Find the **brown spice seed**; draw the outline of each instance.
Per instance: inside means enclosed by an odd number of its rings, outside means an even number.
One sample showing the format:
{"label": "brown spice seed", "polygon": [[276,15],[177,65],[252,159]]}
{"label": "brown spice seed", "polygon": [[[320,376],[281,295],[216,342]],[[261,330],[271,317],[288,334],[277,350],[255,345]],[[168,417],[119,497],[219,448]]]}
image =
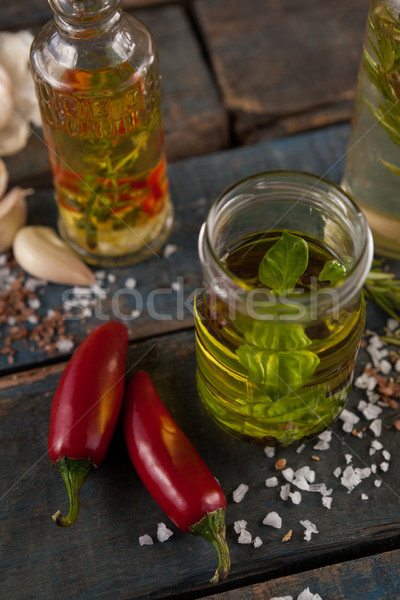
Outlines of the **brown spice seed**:
{"label": "brown spice seed", "polygon": [[292,536],[293,531],[294,530],[290,529],[287,534],[284,535],[282,539],[282,542],[286,542],[290,540]]}
{"label": "brown spice seed", "polygon": [[279,459],[275,462],[275,469],[279,471],[279,470],[283,470],[286,466],[287,460],[283,458]]}
{"label": "brown spice seed", "polygon": [[315,461],[320,461],[320,457],[316,455],[311,455],[311,459]]}
{"label": "brown spice seed", "polygon": [[400,431],[400,420],[398,419],[394,422],[394,426],[397,431]]}

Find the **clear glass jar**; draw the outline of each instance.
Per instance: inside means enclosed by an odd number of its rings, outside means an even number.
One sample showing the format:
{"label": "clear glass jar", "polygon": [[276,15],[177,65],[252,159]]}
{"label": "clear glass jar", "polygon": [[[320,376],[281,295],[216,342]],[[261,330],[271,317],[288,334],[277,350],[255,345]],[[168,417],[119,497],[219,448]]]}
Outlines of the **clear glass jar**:
{"label": "clear glass jar", "polygon": [[119,0],[49,0],[55,19],[45,25],[32,44],[31,63],[53,175],[55,194],[59,210],[59,229],[68,244],[87,262],[102,265],[120,265],[138,261],[153,253],[165,242],[172,225],[172,206],[169,198],[160,101],[160,84],[155,43],[152,35],[142,23],[119,10]]}
{"label": "clear glass jar", "polygon": [[[199,237],[199,252],[204,278],[203,286],[196,293],[195,312],[198,390],[203,404],[210,416],[225,430],[236,437],[262,445],[286,446],[319,434],[335,420],[345,405],[351,382],[360,341],[365,325],[365,305],[361,289],[371,266],[373,251],[372,236],[364,216],[350,198],[335,184],[310,174],[287,171],[256,174],[236,184],[219,197],[210,210]],[[283,235],[284,231],[304,239],[308,248],[307,268],[291,292],[278,294],[259,281],[259,265],[266,253]],[[344,275],[334,286],[317,280],[322,268],[329,261],[339,263]],[[292,252],[291,261],[298,255]]]}
{"label": "clear glass jar", "polygon": [[347,153],[345,170],[342,186],[355,199],[366,215],[373,233],[376,250],[383,255],[400,258],[400,55],[400,0],[371,0],[369,9],[367,27],[359,73],[352,123],[352,129]]}

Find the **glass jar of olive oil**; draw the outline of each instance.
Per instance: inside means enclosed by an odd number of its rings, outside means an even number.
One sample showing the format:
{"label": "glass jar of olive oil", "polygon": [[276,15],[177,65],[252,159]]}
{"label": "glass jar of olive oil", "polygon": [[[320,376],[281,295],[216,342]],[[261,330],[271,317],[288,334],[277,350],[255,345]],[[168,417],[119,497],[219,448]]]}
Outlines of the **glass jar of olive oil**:
{"label": "glass jar of olive oil", "polygon": [[205,282],[196,295],[195,311],[198,391],[206,411],[224,430],[237,437],[260,445],[286,446],[319,434],[335,420],[346,404],[358,350],[365,323],[365,306],[362,294],[362,286],[371,266],[373,251],[372,236],[364,216],[348,196],[333,183],[306,173],[278,171],[254,175],[232,186],[212,206],[199,237],[199,251]]}
{"label": "glass jar of olive oil", "polygon": [[59,229],[66,242],[88,263],[109,266],[127,264],[141,260],[157,250],[165,242],[172,225],[172,206],[169,197],[163,134],[157,54],[153,36],[143,23],[119,9],[119,0],[48,0],[55,16],[37,35],[31,48],[31,63],[53,175],[55,194],[59,212]]}

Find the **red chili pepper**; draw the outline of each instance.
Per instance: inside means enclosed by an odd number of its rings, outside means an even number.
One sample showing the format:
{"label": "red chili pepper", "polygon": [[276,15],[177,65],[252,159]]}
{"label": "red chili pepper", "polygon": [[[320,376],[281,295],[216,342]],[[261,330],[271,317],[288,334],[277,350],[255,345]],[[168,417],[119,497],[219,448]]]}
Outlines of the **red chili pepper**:
{"label": "red chili pepper", "polygon": [[52,516],[58,525],[66,527],[72,525],[78,516],[80,491],[82,485],[91,470],[99,466],[105,456],[120,413],[123,398],[125,365],[128,343],[128,333],[124,324],[117,322],[108,322],[96,328],[76,350],[63,373],[54,396],[51,409],[48,449],[50,458],[57,466],[66,485],[70,502],[69,514],[65,517],[58,511]]}
{"label": "red chili pepper", "polygon": [[217,582],[222,580],[227,576],[230,566],[229,550],[225,539],[225,519],[226,499],[220,486],[190,441],[174,421],[160,399],[149,375],[144,371],[138,371],[131,379],[125,397],[123,419],[124,434],[129,454],[133,464],[144,485],[160,507],[179,528],[195,535],[201,535],[214,544],[219,557],[219,565],[211,582]]}

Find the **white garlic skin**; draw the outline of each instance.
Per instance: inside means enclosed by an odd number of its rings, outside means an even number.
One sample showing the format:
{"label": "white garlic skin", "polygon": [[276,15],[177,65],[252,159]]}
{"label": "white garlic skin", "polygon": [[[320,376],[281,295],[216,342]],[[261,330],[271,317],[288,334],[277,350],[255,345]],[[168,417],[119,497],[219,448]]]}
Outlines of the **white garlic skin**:
{"label": "white garlic skin", "polygon": [[25,190],[18,187],[13,187],[0,201],[0,252],[3,252],[11,248],[16,233],[25,225],[27,218],[27,204],[25,198],[32,190]]}
{"label": "white garlic skin", "polygon": [[19,230],[14,239],[13,248],[14,257],[19,265],[26,271],[35,277],[55,283],[86,286],[93,284],[95,280],[95,275],[89,268],[63,241],[52,228],[41,226],[26,226]]}

